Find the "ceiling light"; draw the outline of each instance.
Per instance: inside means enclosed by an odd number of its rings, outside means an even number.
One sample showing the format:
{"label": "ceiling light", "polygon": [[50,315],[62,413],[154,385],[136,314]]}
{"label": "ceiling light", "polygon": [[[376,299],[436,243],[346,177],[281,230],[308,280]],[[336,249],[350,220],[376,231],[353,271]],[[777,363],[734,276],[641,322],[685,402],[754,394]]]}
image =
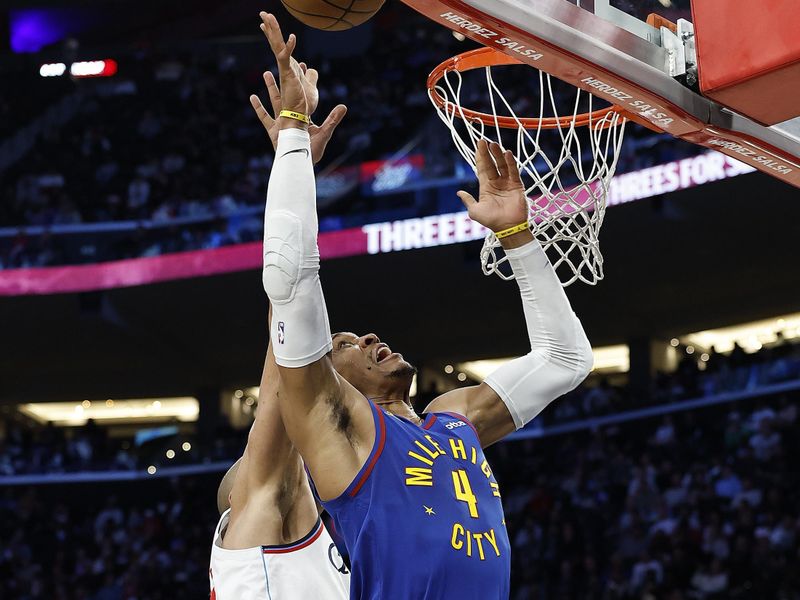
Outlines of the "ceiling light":
{"label": "ceiling light", "polygon": [[109,399],[104,402],[93,402],[83,401],[78,404],[71,402],[48,402],[23,404],[16,407],[20,412],[42,424],[51,422],[60,425],[74,426],[84,424],[86,419],[92,419],[100,424],[131,422],[145,423],[150,422],[162,422],[166,419],[174,419],[184,422],[192,422],[197,420],[199,413],[199,404],[195,398],[187,397],[173,398],[116,400]]}
{"label": "ceiling light", "polygon": [[764,320],[744,323],[722,328],[691,333],[685,336],[686,342],[702,348],[709,348],[713,346],[716,351],[726,353],[731,351],[736,342],[748,352],[758,351],[764,344],[774,344],[778,339],[778,333],[782,332],[787,339],[791,339],[797,336],[797,330],[800,326],[800,313],[793,313],[788,315],[776,316]]}
{"label": "ceiling light", "polygon": [[[612,346],[597,347],[592,349],[594,362],[593,372],[608,373],[624,373],[629,371],[630,365],[630,354],[628,345],[621,344]],[[473,361],[462,363],[456,366],[465,373],[474,381],[483,381],[495,370],[515,357],[502,358]]]}
{"label": "ceiling light", "polygon": [[65,73],[67,68],[66,64],[62,63],[50,63],[41,65],[39,72],[41,77],[57,77],[61,76]]}

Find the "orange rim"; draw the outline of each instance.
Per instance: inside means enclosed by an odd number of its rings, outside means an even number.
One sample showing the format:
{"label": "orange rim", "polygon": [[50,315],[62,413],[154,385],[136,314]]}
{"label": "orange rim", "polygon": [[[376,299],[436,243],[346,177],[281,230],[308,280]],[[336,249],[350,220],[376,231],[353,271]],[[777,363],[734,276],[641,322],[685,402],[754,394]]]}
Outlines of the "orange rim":
{"label": "orange rim", "polygon": [[604,120],[607,115],[613,112],[620,113],[621,109],[615,106],[581,114],[562,117],[534,118],[516,118],[504,116],[497,116],[461,107],[449,101],[440,94],[436,87],[446,74],[453,71],[461,73],[487,67],[511,65],[526,65],[522,61],[489,47],[483,47],[451,57],[437,66],[428,77],[427,84],[431,99],[442,110],[448,113],[454,112],[457,117],[472,121],[479,121],[490,127],[497,126],[508,129],[517,129],[520,125],[525,129],[552,129],[570,127],[573,122],[577,126],[586,126],[591,125],[597,128],[607,128],[614,125],[614,121]]}

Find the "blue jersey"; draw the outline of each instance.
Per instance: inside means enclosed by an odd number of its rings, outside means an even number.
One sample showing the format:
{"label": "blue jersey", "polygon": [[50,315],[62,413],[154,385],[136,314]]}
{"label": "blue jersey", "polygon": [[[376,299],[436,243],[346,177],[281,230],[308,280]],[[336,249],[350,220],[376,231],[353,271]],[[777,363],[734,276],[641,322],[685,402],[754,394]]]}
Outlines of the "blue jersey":
{"label": "blue jersey", "polygon": [[338,498],[322,503],[333,517],[349,551],[352,563],[351,598],[358,600],[419,600],[424,599],[505,600],[509,597],[510,574],[510,546],[505,525],[499,488],[481,448],[477,433],[465,417],[452,413],[427,413],[422,427],[385,412],[371,403],[377,436],[370,456],[349,487]]}

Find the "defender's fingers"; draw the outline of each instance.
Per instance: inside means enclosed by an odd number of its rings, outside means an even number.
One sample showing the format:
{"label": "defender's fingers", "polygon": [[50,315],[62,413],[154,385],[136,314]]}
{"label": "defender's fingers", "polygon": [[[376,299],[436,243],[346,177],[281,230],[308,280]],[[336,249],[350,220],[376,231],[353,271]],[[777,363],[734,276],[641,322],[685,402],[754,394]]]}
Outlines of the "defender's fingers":
{"label": "defender's fingers", "polygon": [[264,107],[259,97],[255,95],[250,95],[250,101],[251,105],[262,124],[268,130],[273,125],[274,121]]}
{"label": "defender's fingers", "polygon": [[269,44],[282,70],[289,67],[289,59],[296,43],[296,38],[293,42],[293,35],[290,35],[288,41],[284,41],[280,27],[274,15],[264,12],[260,13],[262,20],[261,29],[267,38]]}
{"label": "defender's fingers", "polygon": [[499,175],[496,167],[492,161],[488,143],[485,139],[481,139],[477,144],[476,159],[476,167],[479,180],[483,179],[492,180],[497,179]]}
{"label": "defender's fingers", "polygon": [[302,63],[298,63],[293,57],[290,57],[290,61],[289,61],[291,72],[295,77],[300,78],[305,77],[305,74],[303,70]]}
{"label": "defender's fingers", "polygon": [[290,34],[288,39],[286,43],[286,52],[291,56],[293,52],[296,47],[297,41],[295,34]]}
{"label": "defender's fingers", "polygon": [[477,204],[477,200],[469,193],[465,191],[458,191],[457,195],[467,209],[469,210],[470,207]]}
{"label": "defender's fingers", "polygon": [[264,34],[274,54],[280,53],[285,47],[285,42],[282,36],[279,25],[273,15],[272,15],[263,11],[259,13],[259,15],[262,21],[260,28]]}
{"label": "defender's fingers", "polygon": [[504,153],[499,144],[493,143],[489,144],[489,149],[496,167],[498,170],[501,177],[506,178],[509,176],[508,166],[505,160]]}
{"label": "defender's fingers", "polygon": [[318,72],[316,69],[310,68],[305,73],[306,80],[312,85],[316,87],[318,80]]}

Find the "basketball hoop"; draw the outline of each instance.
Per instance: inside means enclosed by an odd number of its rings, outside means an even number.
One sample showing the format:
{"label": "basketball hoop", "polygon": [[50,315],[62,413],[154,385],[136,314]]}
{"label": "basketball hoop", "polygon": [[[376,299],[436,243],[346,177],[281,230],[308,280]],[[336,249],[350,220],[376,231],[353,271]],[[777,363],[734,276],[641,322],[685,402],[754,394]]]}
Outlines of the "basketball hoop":
{"label": "basketball hoop", "polygon": [[[558,104],[564,104],[568,85],[539,70],[539,118],[520,118],[498,86],[493,68],[524,63],[492,48],[486,47],[454,56],[436,67],[428,79],[429,96],[441,119],[449,129],[459,152],[475,171],[476,144],[482,139],[497,142],[504,148],[514,148],[529,203],[529,224],[532,232],[541,243],[565,287],[579,280],[593,286],[603,278],[603,261],[598,238],[605,212],[609,183],[615,171],[624,134],[625,119],[614,106],[597,108],[601,101],[578,88],[574,100],[569,99],[572,111],[564,116],[559,115]],[[487,276],[495,273],[505,280],[513,279],[513,274],[500,269],[508,260],[497,252],[501,244],[490,231],[481,252],[482,269]],[[484,69],[488,104],[486,112],[463,107],[462,98],[468,98],[474,103],[475,86],[466,84],[463,73]]]}

